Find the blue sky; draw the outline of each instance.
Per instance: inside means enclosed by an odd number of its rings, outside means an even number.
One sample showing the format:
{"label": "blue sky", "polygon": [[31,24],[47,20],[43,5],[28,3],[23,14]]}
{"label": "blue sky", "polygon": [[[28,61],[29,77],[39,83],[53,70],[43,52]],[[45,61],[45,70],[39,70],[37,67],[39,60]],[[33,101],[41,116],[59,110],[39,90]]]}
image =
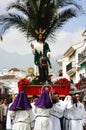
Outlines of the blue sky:
{"label": "blue sky", "polygon": [[72,32],[76,31],[77,28],[77,30],[81,27],[82,28],[86,28],[86,21],[85,23],[86,19],[86,14],[83,14],[86,13],[86,1],[84,0],[76,0],[78,4],[82,6],[83,10],[83,12],[85,13],[81,14],[76,18],[72,18],[68,23],[67,21],[67,25],[66,23],[63,29],[66,31],[72,31]]}
{"label": "blue sky", "polygon": [[[84,14],[80,15],[79,17],[70,19],[65,25],[64,23],[64,25],[60,31],[57,31],[57,34],[55,38],[55,43],[52,43],[48,41],[50,45],[52,56],[54,56],[62,54],[72,45],[83,40],[85,38],[81,36],[81,35],[86,28],[86,15]],[[23,34],[16,29],[12,28],[3,36],[3,42],[0,42],[0,48],[1,48],[6,51],[10,53],[17,53],[23,55],[31,53],[31,50],[30,45],[27,41],[27,40],[23,35]],[[12,2],[16,0],[0,0],[0,14],[5,13],[6,6],[12,1]],[[77,0],[77,2],[81,5],[82,5],[83,8],[86,13],[86,1],[84,0]]]}

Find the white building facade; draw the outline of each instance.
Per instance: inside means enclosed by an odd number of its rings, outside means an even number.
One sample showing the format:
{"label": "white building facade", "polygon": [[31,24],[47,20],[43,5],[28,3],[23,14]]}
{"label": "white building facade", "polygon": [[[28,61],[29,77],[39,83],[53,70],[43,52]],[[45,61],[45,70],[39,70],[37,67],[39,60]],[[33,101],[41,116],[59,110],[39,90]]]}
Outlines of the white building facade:
{"label": "white building facade", "polygon": [[11,92],[18,93],[18,84],[17,84],[20,79],[26,77],[26,71],[20,70],[16,68],[13,68],[8,71],[7,69],[3,69],[0,76],[0,87],[1,93],[4,93],[6,88],[6,90],[7,90],[9,94],[13,93]]}
{"label": "white building facade", "polygon": [[[71,85],[70,92],[71,93],[79,93],[83,95],[84,98],[86,95],[86,39],[84,40],[83,41],[73,45],[64,53],[62,58],[57,61],[61,66],[62,72],[62,77],[64,77],[70,80]],[[76,84],[81,83],[80,80],[80,75],[82,75],[83,76],[85,80],[84,84],[80,84],[80,85],[77,90]]]}
{"label": "white building facade", "polygon": [[58,60],[58,63],[60,63],[62,71],[63,71],[63,77],[65,77],[69,79],[69,80],[71,79],[75,82],[73,83],[77,83],[78,82],[80,78],[79,75],[81,74],[85,76],[86,78],[86,40],[85,40],[81,42],[73,45],[64,53],[62,58]]}

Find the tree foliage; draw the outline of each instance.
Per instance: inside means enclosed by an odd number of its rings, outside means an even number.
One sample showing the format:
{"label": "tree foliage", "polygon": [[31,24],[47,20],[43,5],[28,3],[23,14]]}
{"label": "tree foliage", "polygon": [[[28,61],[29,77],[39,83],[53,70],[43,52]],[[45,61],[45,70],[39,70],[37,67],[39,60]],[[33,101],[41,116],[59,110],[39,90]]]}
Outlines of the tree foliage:
{"label": "tree foliage", "polygon": [[[43,36],[44,40],[45,40],[50,37],[53,37],[56,30],[59,30],[63,26],[65,22],[67,22],[70,18],[78,16],[79,10],[81,10],[81,7],[73,0],[17,0],[15,3],[11,3],[7,8],[7,14],[1,15],[0,17],[1,35],[8,29],[13,26],[20,30],[27,38],[28,39],[36,39],[36,41],[38,37],[35,30],[39,30],[40,27],[43,30],[45,30],[45,32]],[[12,11],[13,10],[15,11]]]}

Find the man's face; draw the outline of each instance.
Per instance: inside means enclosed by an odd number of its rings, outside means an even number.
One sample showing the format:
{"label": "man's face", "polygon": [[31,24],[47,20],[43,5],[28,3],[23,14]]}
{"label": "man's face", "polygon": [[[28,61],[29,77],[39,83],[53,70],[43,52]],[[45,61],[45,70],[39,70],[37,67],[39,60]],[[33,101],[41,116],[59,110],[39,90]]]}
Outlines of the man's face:
{"label": "man's face", "polygon": [[78,94],[75,95],[78,103],[79,99],[80,101],[80,96]]}
{"label": "man's face", "polygon": [[57,94],[55,94],[55,98],[58,103],[59,100],[59,95]]}
{"label": "man's face", "polygon": [[42,34],[39,34],[39,40],[42,40]]}
{"label": "man's face", "polygon": [[36,102],[38,99],[38,98],[36,98],[32,100],[34,101],[32,102]]}
{"label": "man's face", "polygon": [[4,99],[4,104],[7,104],[8,103],[7,99]]}

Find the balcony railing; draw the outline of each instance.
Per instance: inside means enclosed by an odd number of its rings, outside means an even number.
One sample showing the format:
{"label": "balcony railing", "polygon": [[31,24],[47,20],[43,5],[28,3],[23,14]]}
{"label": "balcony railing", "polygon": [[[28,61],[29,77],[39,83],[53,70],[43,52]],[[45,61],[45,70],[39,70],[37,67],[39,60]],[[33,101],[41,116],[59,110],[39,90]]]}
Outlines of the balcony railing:
{"label": "balcony railing", "polygon": [[70,62],[66,67],[66,71],[68,75],[71,75],[75,73],[76,71],[76,69],[75,62]]}
{"label": "balcony railing", "polygon": [[82,52],[78,54],[78,63],[80,63],[86,59],[86,47]]}

